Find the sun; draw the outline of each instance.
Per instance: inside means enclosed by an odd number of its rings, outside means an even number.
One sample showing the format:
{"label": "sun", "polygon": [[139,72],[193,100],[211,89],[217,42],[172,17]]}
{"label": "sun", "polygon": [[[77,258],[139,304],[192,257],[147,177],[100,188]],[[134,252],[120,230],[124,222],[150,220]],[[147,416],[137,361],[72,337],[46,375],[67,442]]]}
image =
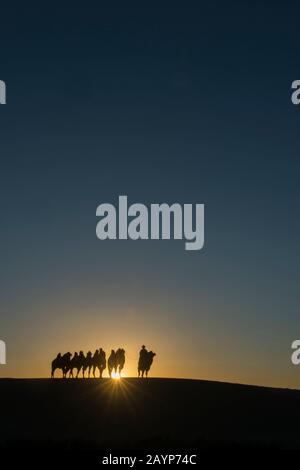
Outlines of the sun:
{"label": "sun", "polygon": [[116,373],[117,372],[112,372],[112,379],[115,380],[120,380],[121,377],[120,376],[118,372]]}

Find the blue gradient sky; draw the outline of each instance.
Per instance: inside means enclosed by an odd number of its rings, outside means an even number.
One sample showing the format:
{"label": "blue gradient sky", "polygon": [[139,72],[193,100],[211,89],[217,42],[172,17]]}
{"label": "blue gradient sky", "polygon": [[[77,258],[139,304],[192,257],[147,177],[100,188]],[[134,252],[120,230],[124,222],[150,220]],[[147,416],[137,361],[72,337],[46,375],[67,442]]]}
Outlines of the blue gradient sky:
{"label": "blue gradient sky", "polygon": [[[7,83],[7,105],[0,107],[1,310],[0,337],[8,343],[8,365],[0,369],[1,376],[48,376],[50,359],[59,351],[123,345],[128,352],[127,375],[134,375],[136,355],[142,342],[157,352],[153,375],[195,377],[272,385],[300,387],[300,369],[290,364],[290,344],[300,334],[299,305],[299,139],[300,109],[290,102],[290,83],[300,77],[297,7],[288,3],[236,1],[188,8],[99,7],[46,8],[2,8],[0,78]],[[103,202],[116,203],[120,194],[127,194],[130,202],[205,203],[205,248],[199,252],[186,252],[182,241],[99,241],[95,235],[97,205]]]}

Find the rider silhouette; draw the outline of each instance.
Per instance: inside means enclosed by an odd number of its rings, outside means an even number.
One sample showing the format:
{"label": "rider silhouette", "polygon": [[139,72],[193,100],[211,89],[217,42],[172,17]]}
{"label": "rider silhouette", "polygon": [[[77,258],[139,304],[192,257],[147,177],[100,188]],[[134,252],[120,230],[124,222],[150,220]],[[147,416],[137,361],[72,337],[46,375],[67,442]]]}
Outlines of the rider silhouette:
{"label": "rider silhouette", "polygon": [[146,345],[142,345],[142,347],[139,354],[140,361],[144,362],[147,357],[148,352],[145,346]]}

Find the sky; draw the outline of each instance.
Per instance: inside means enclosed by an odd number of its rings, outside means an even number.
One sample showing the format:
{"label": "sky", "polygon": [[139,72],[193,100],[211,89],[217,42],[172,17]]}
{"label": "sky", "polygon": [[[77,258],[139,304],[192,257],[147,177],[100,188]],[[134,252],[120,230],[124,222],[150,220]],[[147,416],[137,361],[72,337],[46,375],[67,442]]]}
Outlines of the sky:
{"label": "sky", "polygon": [[[0,337],[7,345],[7,366],[0,366],[0,377],[48,377],[51,361],[58,352],[125,347],[127,356],[124,374],[135,375],[138,353],[142,343],[157,353],[151,372],[153,376],[195,378],[300,388],[300,368],[291,364],[291,342],[300,336],[299,299],[299,138],[300,108],[291,103],[291,82],[300,78],[298,23],[298,8],[293,2],[219,2],[194,3],[187,7],[175,1],[172,8],[116,3],[112,7],[73,2],[72,6],[2,6],[0,77],[7,85],[7,104],[0,107],[0,190],[1,232]],[[129,203],[205,203],[205,247],[199,251],[185,251],[183,241],[101,241],[96,238],[96,207],[103,202],[117,204],[119,195],[127,194]]]}

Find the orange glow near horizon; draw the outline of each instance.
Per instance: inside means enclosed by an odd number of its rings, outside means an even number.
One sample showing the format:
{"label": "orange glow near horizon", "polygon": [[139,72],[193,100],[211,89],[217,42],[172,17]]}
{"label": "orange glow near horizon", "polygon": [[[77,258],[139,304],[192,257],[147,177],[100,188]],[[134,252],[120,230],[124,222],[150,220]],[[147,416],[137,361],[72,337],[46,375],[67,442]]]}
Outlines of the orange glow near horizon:
{"label": "orange glow near horizon", "polygon": [[[239,331],[227,331],[229,327],[208,321],[206,317],[213,314],[206,305],[205,314],[199,315],[199,322],[194,323],[192,331],[183,316],[178,316],[176,322],[170,322],[169,318],[173,312],[168,312],[167,308],[152,304],[133,307],[114,308],[102,306],[84,309],[71,305],[60,304],[59,308],[48,302],[47,308],[37,305],[30,310],[35,320],[20,323],[17,337],[14,331],[4,337],[7,347],[7,365],[0,367],[0,378],[50,378],[52,361],[59,352],[63,353],[83,350],[85,354],[90,350],[93,354],[96,349],[103,348],[108,359],[111,349],[125,348],[125,365],[122,371],[122,378],[138,377],[137,367],[140,348],[145,344],[147,349],[156,353],[148,378],[178,378],[210,380],[280,387],[300,388],[300,380],[298,370],[295,366],[286,364],[286,357],[282,358],[279,351],[274,357],[274,366],[270,367],[269,358],[257,354],[253,349],[252,343],[247,343],[240,349],[241,340]],[[107,367],[103,374],[103,378],[109,378]],[[56,370],[55,377],[60,378],[63,374]],[[52,316],[53,311],[59,312],[61,316]],[[116,376],[113,383],[120,383]],[[45,323],[44,318],[52,319]],[[254,372],[253,363],[257,366]],[[42,309],[43,317],[39,316]],[[99,378],[99,371],[95,377]]]}

